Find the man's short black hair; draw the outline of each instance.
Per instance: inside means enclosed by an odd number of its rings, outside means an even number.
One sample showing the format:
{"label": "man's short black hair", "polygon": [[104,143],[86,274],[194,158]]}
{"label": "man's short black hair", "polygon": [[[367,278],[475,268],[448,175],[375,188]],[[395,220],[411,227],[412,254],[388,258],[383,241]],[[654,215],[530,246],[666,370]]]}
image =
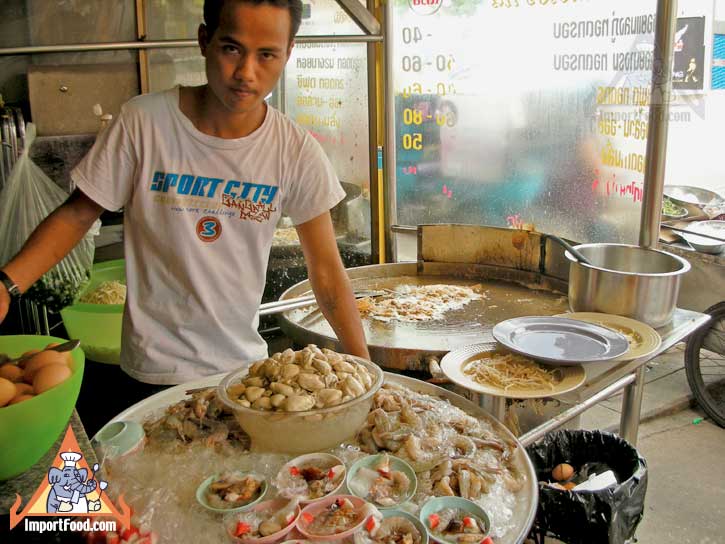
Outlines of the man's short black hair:
{"label": "man's short black hair", "polygon": [[[257,6],[260,5],[268,5],[281,8],[285,8],[289,10],[291,21],[291,26],[290,43],[299,30],[302,14],[302,0],[232,0]],[[210,40],[219,25],[220,15],[223,7],[226,0],[204,0],[203,14],[204,22],[207,28],[209,38]]]}

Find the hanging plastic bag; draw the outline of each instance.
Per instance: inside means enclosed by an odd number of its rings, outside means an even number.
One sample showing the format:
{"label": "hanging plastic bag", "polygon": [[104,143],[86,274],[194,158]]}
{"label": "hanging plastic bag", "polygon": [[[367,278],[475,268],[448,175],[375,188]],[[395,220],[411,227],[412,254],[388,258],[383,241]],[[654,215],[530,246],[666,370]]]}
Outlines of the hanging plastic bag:
{"label": "hanging plastic bag", "polygon": [[[29,123],[26,128],[26,144],[21,156],[16,163],[0,196],[0,265],[7,263],[18,253],[37,226],[68,198],[68,194],[52,181],[29,157],[29,151],[36,137],[35,124]],[[89,277],[94,255],[94,237],[99,231],[101,222],[97,221],[85,236],[67,256],[29,288],[23,297],[45,306],[52,311],[57,311],[73,302],[80,289],[83,282]]]}

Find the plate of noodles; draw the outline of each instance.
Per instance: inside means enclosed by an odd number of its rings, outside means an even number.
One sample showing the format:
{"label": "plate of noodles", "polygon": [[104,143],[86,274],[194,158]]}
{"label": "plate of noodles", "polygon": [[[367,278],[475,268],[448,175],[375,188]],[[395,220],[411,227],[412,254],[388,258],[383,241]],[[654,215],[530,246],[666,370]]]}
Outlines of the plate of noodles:
{"label": "plate of noodles", "polygon": [[482,343],[466,346],[450,352],[441,360],[441,368],[447,377],[457,384],[473,392],[517,399],[545,398],[558,395],[574,390],[584,383],[587,374],[581,364],[557,367],[548,365],[544,366],[529,358],[509,351],[495,343]]}
{"label": "plate of noodles", "polygon": [[629,351],[617,358],[613,362],[627,361],[649,356],[658,350],[662,341],[660,336],[655,329],[645,323],[626,317],[610,314],[590,312],[578,312],[562,314],[555,317],[563,317],[603,326],[613,330],[625,336],[630,345]]}

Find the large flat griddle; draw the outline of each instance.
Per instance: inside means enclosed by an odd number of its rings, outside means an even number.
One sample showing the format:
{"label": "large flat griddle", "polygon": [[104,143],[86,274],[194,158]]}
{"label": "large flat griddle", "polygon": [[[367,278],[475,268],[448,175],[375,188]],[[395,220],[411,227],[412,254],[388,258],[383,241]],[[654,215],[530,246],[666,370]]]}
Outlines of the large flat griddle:
{"label": "large flat griddle", "polygon": [[[394,320],[385,323],[369,317],[362,320],[372,359],[385,367],[403,370],[422,370],[425,366],[425,358],[432,356],[439,357],[452,350],[469,344],[492,341],[491,330],[496,323],[510,318],[533,315],[548,316],[567,311],[566,286],[559,280],[525,271],[480,265],[441,263],[428,263],[423,266],[415,263],[366,266],[348,270],[354,290],[367,290],[394,289],[403,285],[418,285],[441,284],[468,286],[480,285],[477,291],[485,295],[485,299],[472,301],[462,309],[446,312],[444,319],[411,323]],[[280,319],[280,326],[286,334],[299,344],[313,343],[340,351],[341,348],[331,327],[317,306],[284,312]],[[305,281],[290,288],[281,296],[281,300],[310,293],[309,283]]]}

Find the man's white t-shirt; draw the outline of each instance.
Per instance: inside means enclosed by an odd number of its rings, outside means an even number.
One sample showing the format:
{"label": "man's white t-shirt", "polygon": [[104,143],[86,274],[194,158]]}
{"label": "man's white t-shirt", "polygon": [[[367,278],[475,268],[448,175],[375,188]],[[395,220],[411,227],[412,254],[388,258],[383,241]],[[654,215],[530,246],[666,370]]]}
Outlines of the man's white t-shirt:
{"label": "man's white t-shirt", "polygon": [[222,139],[199,132],[179,108],[179,88],[136,97],[124,105],[118,118],[100,136],[89,153],[71,174],[77,187],[104,208],[114,210],[124,207],[124,242],[128,291],[123,321],[121,367],[139,381],[158,384],[175,384],[236,368],[243,362],[267,356],[267,346],[256,330],[273,232],[282,213],[288,215],[296,226],[320,215],[338,203],[345,194],[319,143],[305,131],[269,105],[262,125],[250,135],[237,139]]}

